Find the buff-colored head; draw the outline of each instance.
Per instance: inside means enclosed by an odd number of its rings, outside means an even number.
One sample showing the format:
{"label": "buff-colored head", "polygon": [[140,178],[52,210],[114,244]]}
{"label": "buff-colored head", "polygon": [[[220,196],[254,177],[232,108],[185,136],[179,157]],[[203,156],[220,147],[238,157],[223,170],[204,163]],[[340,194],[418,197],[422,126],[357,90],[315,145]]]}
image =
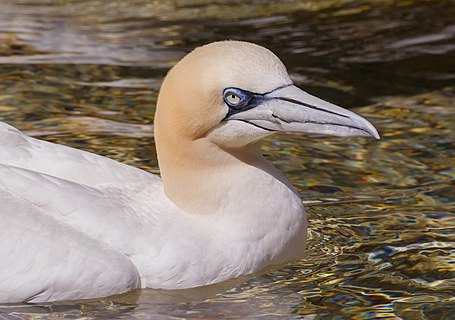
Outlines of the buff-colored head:
{"label": "buff-colored head", "polygon": [[194,140],[204,136],[222,122],[228,112],[228,108],[225,104],[223,97],[223,89],[231,87],[238,87],[253,92],[265,92],[270,91],[279,86],[292,83],[283,64],[272,52],[265,48],[254,44],[236,41],[224,41],[209,44],[195,49],[171,69],[164,81],[160,91],[156,115],[157,130],[162,119],[169,124],[171,130],[177,132],[184,139]]}
{"label": "buff-colored head", "polygon": [[[355,114],[307,94],[294,86],[283,64],[276,55],[266,48],[251,43],[236,41],[223,41],[209,44],[198,48],[191,52],[170,70],[161,87],[156,114],[156,126],[159,136],[162,127],[169,131],[163,134],[177,133],[180,139],[197,140],[215,131],[214,140],[232,147],[244,146],[275,131],[299,131],[325,133],[340,135],[378,135],[373,127]],[[241,89],[240,95],[244,92],[256,94],[256,98],[264,101],[255,101],[255,105],[251,108],[247,105],[243,107],[244,111],[229,104],[229,99],[239,99],[239,91],[225,92],[230,88]],[[293,114],[295,119],[290,119],[287,113],[282,119],[278,114],[283,112]],[[289,120],[299,125],[289,126]],[[350,120],[355,120],[360,123],[355,124]],[[223,126],[224,130],[216,130]],[[261,110],[263,114],[254,111]],[[294,99],[301,103],[296,104]]]}
{"label": "buff-colored head", "polygon": [[261,152],[257,147],[262,138],[278,131],[311,132],[348,136],[358,135],[379,137],[377,132],[370,123],[356,114],[310,95],[294,86],[282,62],[268,49],[251,43],[236,41],[224,41],[213,43],[197,48],[186,56],[170,70],[163,83],[160,91],[155,118],[155,138],[159,161],[166,192],[171,199],[175,200],[183,191],[169,191],[179,189],[184,185],[185,177],[189,180],[194,179],[194,173],[206,171],[215,166],[225,166],[226,162],[223,152],[238,155],[246,154],[254,147],[259,158]]}

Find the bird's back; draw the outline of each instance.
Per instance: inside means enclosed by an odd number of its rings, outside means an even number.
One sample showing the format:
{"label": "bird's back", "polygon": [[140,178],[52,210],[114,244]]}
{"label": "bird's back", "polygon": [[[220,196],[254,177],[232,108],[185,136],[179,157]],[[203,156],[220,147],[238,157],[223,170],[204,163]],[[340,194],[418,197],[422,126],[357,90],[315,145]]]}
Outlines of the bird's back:
{"label": "bird's back", "polygon": [[144,185],[159,190],[162,186],[160,179],[148,173],[101,156],[28,137],[13,127],[0,122],[0,262],[0,302],[28,301],[33,302],[98,297],[130,290],[140,285],[139,273],[128,254],[134,254],[134,237],[140,236],[143,219],[142,204],[134,202]]}

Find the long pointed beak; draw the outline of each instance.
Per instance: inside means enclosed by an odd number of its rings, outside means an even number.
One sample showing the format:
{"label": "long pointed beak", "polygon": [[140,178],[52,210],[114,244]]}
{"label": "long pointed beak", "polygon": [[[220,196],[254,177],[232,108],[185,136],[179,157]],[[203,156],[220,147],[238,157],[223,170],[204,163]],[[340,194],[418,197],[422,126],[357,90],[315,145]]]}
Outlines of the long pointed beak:
{"label": "long pointed beak", "polygon": [[234,114],[227,119],[232,120],[239,120],[249,123],[254,126],[270,131],[305,132],[312,133],[327,134],[339,136],[371,136],[380,139],[379,134],[372,124],[365,119],[350,111],[337,106],[311,95],[293,85],[289,85],[275,90],[266,94],[260,95],[258,104],[253,108],[240,112]]}

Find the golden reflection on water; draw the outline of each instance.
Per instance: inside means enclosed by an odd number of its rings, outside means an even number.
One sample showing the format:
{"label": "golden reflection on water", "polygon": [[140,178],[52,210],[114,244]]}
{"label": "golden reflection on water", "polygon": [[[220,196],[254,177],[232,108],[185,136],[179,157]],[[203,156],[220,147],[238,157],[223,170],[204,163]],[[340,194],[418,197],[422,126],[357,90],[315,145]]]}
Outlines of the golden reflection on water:
{"label": "golden reflection on water", "polygon": [[[452,89],[417,96],[391,99],[356,111],[372,119],[384,137],[380,142],[367,139],[326,138],[314,136],[284,135],[266,140],[265,153],[288,175],[307,203],[310,227],[308,251],[306,257],[280,270],[270,272],[252,279],[209,289],[198,289],[184,293],[170,293],[153,290],[138,291],[112,299],[78,304],[71,303],[40,307],[24,306],[9,306],[2,309],[20,319],[38,318],[45,319],[73,316],[91,319],[97,317],[111,317],[126,314],[128,318],[152,318],[156,316],[171,315],[175,317],[218,317],[232,312],[239,317],[255,314],[282,316],[300,316],[317,314],[322,318],[340,314],[357,319],[382,318],[426,319],[425,310],[429,308],[436,314],[444,314],[453,301],[454,276],[453,255],[455,217],[453,175],[446,173],[454,168],[453,155],[445,145],[446,141],[454,141],[455,95]],[[131,124],[131,131],[112,133],[116,126],[100,118],[92,118],[87,122],[75,120],[73,128],[70,120],[36,122],[22,121],[23,128],[49,140],[79,146],[151,170],[157,170],[156,158],[150,145],[152,136],[146,124]],[[436,122],[439,132],[423,131],[416,133],[412,128],[433,126]],[[143,111],[139,108],[133,112],[139,114]],[[389,124],[394,122],[400,131]]]}
{"label": "golden reflection on water", "polygon": [[101,154],[159,174],[153,142],[153,113],[159,86],[168,68],[188,50],[197,44],[222,38],[240,37],[268,45],[285,61],[295,82],[332,101],[349,106],[370,105],[356,110],[373,122],[382,136],[381,140],[326,137],[311,135],[281,134],[265,140],[265,155],[287,175],[304,199],[309,217],[309,246],[304,258],[287,266],[247,278],[209,287],[178,291],[143,290],[97,301],[34,305],[0,305],[0,319],[57,319],[61,318],[106,319],[121,317],[129,319],[245,317],[323,319],[450,319],[454,303],[455,156],[455,89],[448,83],[453,77],[447,53],[453,48],[447,38],[451,31],[443,23],[453,18],[446,9],[446,2],[376,1],[253,1],[249,4],[239,1],[65,1],[21,2],[8,0],[0,3],[0,119],[36,137]]}

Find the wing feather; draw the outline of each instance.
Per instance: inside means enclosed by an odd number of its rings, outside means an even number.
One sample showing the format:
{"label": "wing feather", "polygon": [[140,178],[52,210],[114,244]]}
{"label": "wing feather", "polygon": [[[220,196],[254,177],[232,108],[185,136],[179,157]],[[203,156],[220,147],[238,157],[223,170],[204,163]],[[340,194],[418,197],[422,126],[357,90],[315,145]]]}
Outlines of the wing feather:
{"label": "wing feather", "polygon": [[122,185],[140,183],[146,181],[150,181],[154,182],[160,180],[157,177],[142,170],[126,165],[105,157],[80,150],[40,140],[27,136],[15,128],[5,123],[0,122],[0,164],[5,164],[43,173],[71,181],[91,186],[106,185]]}
{"label": "wing feather", "polygon": [[57,300],[92,298],[128,291],[139,286],[139,277],[136,267],[125,255],[117,251],[100,241],[93,239],[60,220],[55,219],[39,207],[0,187],[0,244],[0,302],[39,302]]}

